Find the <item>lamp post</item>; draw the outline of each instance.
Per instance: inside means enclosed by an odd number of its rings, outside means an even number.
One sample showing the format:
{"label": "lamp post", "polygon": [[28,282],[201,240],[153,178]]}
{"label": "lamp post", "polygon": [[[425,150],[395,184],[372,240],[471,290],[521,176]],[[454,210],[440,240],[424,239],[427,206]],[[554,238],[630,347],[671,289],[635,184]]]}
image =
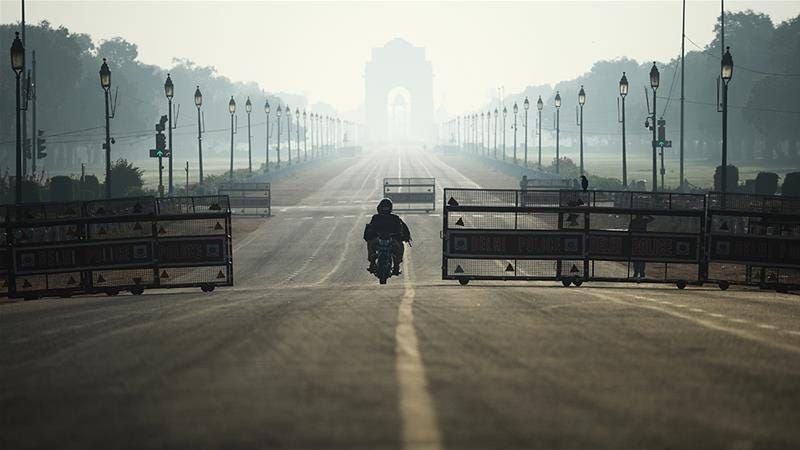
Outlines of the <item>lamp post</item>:
{"label": "lamp post", "polygon": [[111,72],[108,66],[105,58],[103,58],[103,62],[99,73],[101,86],[104,90],[105,102],[105,128],[106,140],[105,144],[106,158],[106,198],[111,199],[111,149],[110,126],[110,119],[109,108],[111,80]]}
{"label": "lamp post", "polygon": [[251,120],[252,104],[250,99],[248,95],[245,106],[247,114],[248,138],[248,172],[252,174],[252,150]]}
{"label": "lamp post", "polygon": [[543,107],[543,102],[540,95],[537,101],[538,119],[538,167],[540,171],[542,168],[542,153],[541,138],[541,115]]}
{"label": "lamp post", "polygon": [[503,129],[502,138],[502,160],[505,161],[506,159],[506,140],[507,130],[506,125],[507,109],[504,105],[502,113],[503,115],[502,131]]}
{"label": "lamp post", "polygon": [[561,97],[558,90],[554,99],[554,105],[556,109],[556,174],[559,174],[560,162],[560,147],[559,149],[560,141],[560,117]]}
{"label": "lamp post", "polygon": [[[19,37],[19,32],[16,32],[14,40],[10,49],[11,63],[16,79],[16,88],[15,92],[16,102],[16,126],[15,189],[15,202],[17,206],[22,203],[22,160],[23,156],[22,143],[21,110],[20,77],[25,65],[25,49]],[[109,76],[109,85],[110,83],[110,74]]]}
{"label": "lamp post", "polygon": [[300,148],[300,115],[299,108],[296,108],[295,112],[296,124],[296,162],[300,162],[299,154]]}
{"label": "lamp post", "polygon": [[586,101],[586,97],[584,89],[582,84],[578,97],[579,108],[580,110],[579,122],[578,124],[580,129],[579,133],[580,163],[580,174],[583,175],[585,174],[584,169],[584,160],[583,137],[583,107]]}
{"label": "lamp post", "polygon": [[265,156],[265,171],[269,173],[269,135],[270,125],[269,121],[270,109],[271,109],[267,98],[265,102],[264,108],[266,116],[266,133]]}
{"label": "lamp post", "polygon": [[652,134],[652,191],[656,192],[658,188],[657,185],[657,148],[656,125],[656,99],[657,101],[656,92],[660,83],[660,74],[654,61],[649,75],[650,77],[650,83],[653,93],[653,108],[651,116],[649,117],[652,121],[652,123],[646,122],[646,126],[651,126]]}
{"label": "lamp post", "polygon": [[284,111],[286,116],[287,122],[287,150],[288,160],[287,165],[291,165],[292,158],[291,155],[291,109],[287,104]]}
{"label": "lamp post", "polygon": [[[202,122],[201,118],[202,94],[198,85],[195,92],[194,97],[194,101],[197,109],[198,115],[197,114],[198,122],[198,146],[199,168],[199,184],[202,185],[203,183],[203,169],[202,146]],[[187,193],[188,196],[188,190]]]}
{"label": "lamp post", "polygon": [[[497,109],[498,108],[495,108],[494,113],[494,117],[493,140],[494,138],[493,147],[493,155],[494,159],[497,159],[498,145],[497,137],[498,127],[498,119],[499,113]],[[491,110],[490,112],[490,117],[491,115]]]}
{"label": "lamp post", "polygon": [[304,149],[304,161],[306,161],[308,156],[307,147],[308,129],[307,114],[305,110],[303,112],[303,127],[304,131],[303,135]]}
{"label": "lamp post", "polygon": [[165,95],[168,100],[168,147],[170,151],[168,159],[168,191],[170,196],[172,196],[174,192],[173,181],[173,157],[172,134],[173,125],[172,116],[172,101],[174,94],[174,86],[169,73],[164,85],[164,89]]}
{"label": "lamp post", "polygon": [[491,145],[491,118],[492,114],[490,110],[486,112],[486,156],[488,157],[489,156],[489,152]]}
{"label": "lamp post", "polygon": [[619,82],[619,91],[621,99],[621,117],[620,121],[622,125],[622,179],[623,189],[627,189],[627,167],[626,144],[625,112],[625,101],[629,88],[629,84],[625,73],[624,71],[622,77]]}
{"label": "lamp post", "polygon": [[481,148],[481,152],[483,152],[485,148],[484,141],[484,136],[483,132],[484,126],[484,114],[485,113],[481,112],[480,117],[480,139],[481,145],[480,143]]}
{"label": "lamp post", "polygon": [[513,130],[514,128],[513,151],[513,162],[516,166],[517,162],[517,121],[518,107],[516,101],[513,106],[514,119]]}
{"label": "lamp post", "polygon": [[733,60],[730,52],[730,48],[726,46],[726,51],[722,58],[721,65],[721,77],[723,82],[722,111],[722,150],[721,187],[723,193],[727,192],[727,118],[727,108],[728,86],[733,74]]}
{"label": "lamp post", "polygon": [[458,149],[462,149],[461,134],[461,129],[460,116],[457,116],[455,120],[456,130],[456,145]]}
{"label": "lamp post", "polygon": [[234,121],[234,116],[236,109],[236,104],[232,95],[229,104],[229,110],[231,118],[231,132],[230,155],[230,179],[233,180],[234,156],[234,136],[235,132]]}
{"label": "lamp post", "polygon": [[530,105],[527,95],[523,103],[524,115],[524,164],[527,169],[528,166],[528,112]]}
{"label": "lamp post", "polygon": [[281,134],[280,119],[282,112],[280,105],[279,104],[276,113],[277,135],[277,159],[276,170],[280,170],[281,157],[280,156],[280,140]]}

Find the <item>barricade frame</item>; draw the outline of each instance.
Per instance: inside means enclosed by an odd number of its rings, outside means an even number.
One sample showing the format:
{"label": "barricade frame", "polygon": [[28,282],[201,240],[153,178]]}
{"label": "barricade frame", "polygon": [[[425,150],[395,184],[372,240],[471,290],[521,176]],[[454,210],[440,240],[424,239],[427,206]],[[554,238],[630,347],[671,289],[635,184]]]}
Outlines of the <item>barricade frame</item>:
{"label": "barricade frame", "polygon": [[[681,288],[689,284],[701,284],[704,267],[705,196],[692,194],[603,191],[479,189],[458,189],[446,188],[443,203],[442,279],[454,279],[465,285],[471,280],[560,281],[566,285],[573,284],[579,285],[586,281],[636,281],[675,283]],[[593,225],[593,216],[628,216],[627,223],[638,214],[659,216],[664,221],[677,222],[692,231],[649,231],[645,233],[599,228]],[[537,253],[468,256],[453,250],[457,248],[479,247],[485,245],[507,248],[511,246],[524,247],[559,248],[558,254]],[[505,273],[488,275],[470,272],[460,265],[451,268],[453,260],[475,260],[492,259],[506,265]],[[631,279],[630,265],[641,262],[664,265],[664,275],[658,278]],[[595,253],[593,243],[602,237],[613,237],[620,252],[627,247],[629,254],[612,255]],[[610,263],[622,260],[628,264],[625,276],[598,275],[596,263]],[[497,228],[466,225],[463,220],[467,213],[473,213],[471,221],[492,223],[484,217],[489,216],[514,222]],[[552,263],[553,271],[547,274],[518,273],[521,261],[537,270],[536,263]],[[484,198],[484,204],[471,204],[456,199],[455,193],[475,194]],[[475,238],[468,245],[464,239],[470,234],[488,237],[485,243]],[[643,253],[648,243],[665,256]],[[678,266],[685,273],[687,264],[691,266],[689,273],[673,276]],[[536,223],[536,214],[541,214],[546,223]],[[462,214],[458,221],[452,219],[452,213]],[[634,247],[641,256],[630,253]],[[526,236],[515,240],[514,234]],[[450,239],[461,239],[451,245]],[[564,226],[567,218],[572,225]]]}
{"label": "barricade frame", "polygon": [[[393,178],[383,178],[383,197],[391,199],[393,203],[393,210],[400,212],[424,212],[428,213],[436,209],[436,187],[435,178],[431,177],[424,178],[420,177],[393,177]],[[418,196],[423,201],[415,201]],[[420,189],[427,189],[424,192]]]}
{"label": "barricade frame", "polygon": [[[245,214],[245,209],[255,209],[258,216],[258,210],[263,208],[263,212],[260,217],[271,216],[271,183],[267,182],[226,182],[221,184],[218,190],[218,195],[229,195],[231,211],[241,210],[241,214]],[[263,198],[259,195],[263,193]]]}
{"label": "barricade frame", "polygon": [[[4,236],[2,277],[7,289],[0,294],[12,298],[37,298],[45,296],[68,297],[74,295],[103,293],[114,295],[125,289],[137,295],[149,288],[180,287],[200,287],[207,292],[218,286],[233,286],[233,271],[230,210],[227,196],[200,196],[162,199],[144,197],[62,203],[42,203],[1,206]],[[190,250],[197,247],[198,242],[219,246],[214,250],[215,260],[205,254],[206,259],[172,266],[187,268],[218,266],[224,277],[198,282],[180,282],[164,285],[158,276],[160,267],[159,254],[173,238],[159,236],[164,224],[187,222],[215,221],[212,235],[193,234],[176,237],[185,240],[194,240],[196,247],[184,246]],[[161,202],[186,202],[181,213],[161,209]],[[126,273],[125,281],[108,281],[103,275]],[[48,214],[48,211],[69,211],[69,214]],[[57,287],[50,281],[60,279],[63,283]]]}

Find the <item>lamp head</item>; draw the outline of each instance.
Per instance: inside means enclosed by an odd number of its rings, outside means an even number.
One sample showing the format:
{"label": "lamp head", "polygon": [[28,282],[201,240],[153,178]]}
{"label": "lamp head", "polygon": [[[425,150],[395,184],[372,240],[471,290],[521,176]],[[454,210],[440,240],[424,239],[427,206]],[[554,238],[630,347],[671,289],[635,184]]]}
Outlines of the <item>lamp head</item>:
{"label": "lamp head", "polygon": [[232,95],[231,98],[229,102],[229,111],[232,116],[235,113],[236,109],[236,104],[234,99]]}
{"label": "lamp head", "polygon": [[174,86],[169,73],[168,74],[168,75],[164,85],[165,96],[169,99],[172,99],[174,95]]}
{"label": "lamp head", "polygon": [[101,86],[104,90],[108,91],[111,86],[111,72],[107,63],[106,58],[103,58],[103,62],[101,66],[99,74],[100,74],[100,78]]}
{"label": "lamp head", "polygon": [[625,72],[623,72],[623,74],[619,82],[619,88],[620,96],[624,98],[628,94],[629,86],[629,85]]}
{"label": "lamp head", "polygon": [[10,51],[11,62],[12,68],[16,75],[20,75],[25,65],[25,52],[23,44],[19,36],[19,32],[15,32],[15,38],[12,44]]}

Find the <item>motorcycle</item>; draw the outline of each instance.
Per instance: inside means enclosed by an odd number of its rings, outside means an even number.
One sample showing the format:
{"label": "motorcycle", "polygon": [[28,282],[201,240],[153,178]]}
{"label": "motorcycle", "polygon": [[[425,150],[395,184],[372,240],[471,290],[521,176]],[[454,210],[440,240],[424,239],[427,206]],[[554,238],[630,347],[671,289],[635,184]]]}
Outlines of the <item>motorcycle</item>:
{"label": "motorcycle", "polygon": [[373,274],[379,279],[380,284],[386,284],[387,279],[391,277],[394,265],[393,237],[392,234],[380,233],[377,238],[376,255],[375,259],[376,263],[376,269]]}

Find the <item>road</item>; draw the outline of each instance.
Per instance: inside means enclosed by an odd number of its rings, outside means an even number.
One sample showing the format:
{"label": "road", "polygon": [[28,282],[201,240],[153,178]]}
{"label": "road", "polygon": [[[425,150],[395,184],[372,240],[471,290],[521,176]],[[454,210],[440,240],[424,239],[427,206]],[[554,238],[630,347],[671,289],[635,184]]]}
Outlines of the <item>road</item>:
{"label": "road", "polygon": [[208,294],[198,290],[148,291],[143,296],[91,297],[0,304],[0,419],[0,449],[187,448],[497,449],[676,448],[760,449],[800,448],[800,305],[796,296],[763,291],[705,288],[678,289],[659,285],[591,284],[566,289],[555,283],[473,282],[466,286],[441,280],[441,216],[437,213],[403,215],[414,235],[414,247],[407,252],[403,275],[382,287],[367,272],[362,230],[380,196],[383,176],[435,176],[440,187],[509,187],[510,181],[472,161],[406,148],[370,152],[345,162],[332,162],[325,178],[287,180],[296,199],[280,201],[282,182],[273,185],[274,215],[235,241],[235,286]]}

